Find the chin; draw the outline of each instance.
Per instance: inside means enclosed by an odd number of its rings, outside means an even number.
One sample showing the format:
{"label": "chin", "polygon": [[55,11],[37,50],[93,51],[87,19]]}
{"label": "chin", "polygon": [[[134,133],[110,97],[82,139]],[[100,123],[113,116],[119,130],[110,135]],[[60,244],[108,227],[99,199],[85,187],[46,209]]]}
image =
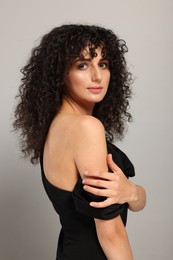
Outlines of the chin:
{"label": "chin", "polygon": [[102,101],[104,97],[105,96],[100,96],[102,97],[97,97],[93,98],[93,102],[98,103]]}

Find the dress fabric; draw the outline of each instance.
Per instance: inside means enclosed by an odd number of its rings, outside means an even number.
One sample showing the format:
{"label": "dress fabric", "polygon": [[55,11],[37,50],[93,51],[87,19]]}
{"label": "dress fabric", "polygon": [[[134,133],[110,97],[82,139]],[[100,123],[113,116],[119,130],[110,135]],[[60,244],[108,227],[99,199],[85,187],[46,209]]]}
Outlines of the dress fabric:
{"label": "dress fabric", "polygon": [[[67,191],[54,186],[46,178],[43,169],[43,165],[42,158],[40,158],[42,178],[43,184],[47,194],[52,203],[55,210],[58,213],[60,221],[62,227],[59,236],[56,259],[57,260],[106,260],[107,259],[100,245],[97,237],[95,225],[94,218],[103,219],[110,219],[114,218],[119,215],[121,216],[124,225],[126,225],[128,205],[127,203],[121,205],[117,204],[112,205],[105,208],[101,208],[97,209],[89,206],[89,201],[100,201],[105,200],[105,197],[99,197],[91,194],[84,191],[81,179],[80,177],[75,186],[73,191]],[[136,174],[135,173],[133,165],[126,155],[119,149],[111,143],[107,142],[108,153],[111,153],[114,161],[123,171],[127,178],[132,177]]]}

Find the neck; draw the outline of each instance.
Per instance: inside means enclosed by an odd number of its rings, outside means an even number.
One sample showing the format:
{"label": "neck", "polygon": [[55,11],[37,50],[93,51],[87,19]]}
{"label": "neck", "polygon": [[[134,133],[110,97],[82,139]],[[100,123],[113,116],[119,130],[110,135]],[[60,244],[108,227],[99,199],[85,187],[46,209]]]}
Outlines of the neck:
{"label": "neck", "polygon": [[61,112],[64,112],[70,114],[92,115],[93,110],[94,106],[93,104],[91,105],[85,106],[87,105],[80,104],[73,101],[68,97],[64,96],[63,99],[61,110]]}

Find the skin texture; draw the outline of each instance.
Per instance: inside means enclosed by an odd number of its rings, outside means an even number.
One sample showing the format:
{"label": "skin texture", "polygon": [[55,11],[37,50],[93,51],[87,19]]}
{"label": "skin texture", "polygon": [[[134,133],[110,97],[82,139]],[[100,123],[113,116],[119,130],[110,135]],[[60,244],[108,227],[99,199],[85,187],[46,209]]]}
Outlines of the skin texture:
{"label": "skin texture", "polygon": [[[55,117],[50,127],[44,149],[43,165],[45,174],[47,178],[51,183],[59,188],[72,191],[78,179],[79,175],[84,179],[84,172],[87,170],[98,173],[97,178],[100,172],[107,172],[108,170],[106,158],[107,152],[105,133],[104,127],[99,120],[92,116],[92,111],[95,104],[103,99],[107,91],[110,78],[110,73],[108,65],[102,59],[101,48],[98,48],[96,57],[91,60],[89,54],[84,57],[88,60],[73,63],[71,70],[64,76],[64,86],[65,94],[60,112]],[[99,241],[108,260],[129,260],[133,259],[126,231],[120,216],[110,220],[101,220],[95,219],[96,229]],[[95,92],[90,89],[99,86],[100,90]]]}
{"label": "skin texture", "polygon": [[119,167],[113,162],[111,154],[107,155],[107,163],[110,168],[114,174],[111,174],[107,172],[103,172],[99,174],[99,178],[97,178],[98,174],[99,173],[95,173],[86,171],[84,175],[83,183],[84,185],[84,189],[89,192],[99,196],[104,196],[108,198],[102,202],[91,202],[90,205],[94,207],[99,208],[105,207],[110,205],[116,203],[122,204],[126,202],[129,204],[129,209],[133,211],[140,211],[145,207],[146,203],[146,194],[144,189],[140,186],[135,184],[128,179],[127,178]]}
{"label": "skin texture", "polygon": [[[82,60],[78,59],[73,63],[71,68],[69,72],[65,75],[64,82],[64,87],[65,95],[68,96],[68,101],[73,103],[73,105],[80,110],[83,109],[83,113],[92,114],[92,112],[94,105],[102,100],[105,95],[107,91],[110,78],[109,64],[107,60],[103,59],[101,53],[96,58],[92,59],[87,52]],[[99,51],[101,52],[101,47]]]}

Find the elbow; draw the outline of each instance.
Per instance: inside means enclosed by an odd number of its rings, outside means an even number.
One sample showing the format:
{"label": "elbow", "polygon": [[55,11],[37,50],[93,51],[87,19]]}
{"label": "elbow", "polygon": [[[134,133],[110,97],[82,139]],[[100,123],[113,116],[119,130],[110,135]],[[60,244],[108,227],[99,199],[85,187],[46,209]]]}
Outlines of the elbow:
{"label": "elbow", "polygon": [[96,226],[98,238],[101,246],[104,252],[107,257],[107,259],[114,259],[118,260],[125,259],[131,260],[133,259],[131,250],[126,230],[120,216],[119,216],[114,219],[105,221],[96,221]]}
{"label": "elbow", "polygon": [[105,228],[103,228],[103,226],[105,223],[103,225],[103,222],[100,230],[99,228],[99,233],[98,231],[99,236],[104,243],[107,244],[114,244],[114,246],[120,242],[127,240],[127,233],[123,223],[120,216],[116,217],[116,220],[110,220],[110,221],[109,225],[105,226]]}
{"label": "elbow", "polygon": [[122,242],[127,240],[127,234],[125,228],[120,229],[118,228],[117,230],[117,227],[115,231],[115,229],[111,230],[113,231],[108,233],[104,235],[106,236],[103,236],[103,241],[104,239],[105,243],[112,244],[115,246],[117,245],[118,247],[119,243],[124,243]]}

